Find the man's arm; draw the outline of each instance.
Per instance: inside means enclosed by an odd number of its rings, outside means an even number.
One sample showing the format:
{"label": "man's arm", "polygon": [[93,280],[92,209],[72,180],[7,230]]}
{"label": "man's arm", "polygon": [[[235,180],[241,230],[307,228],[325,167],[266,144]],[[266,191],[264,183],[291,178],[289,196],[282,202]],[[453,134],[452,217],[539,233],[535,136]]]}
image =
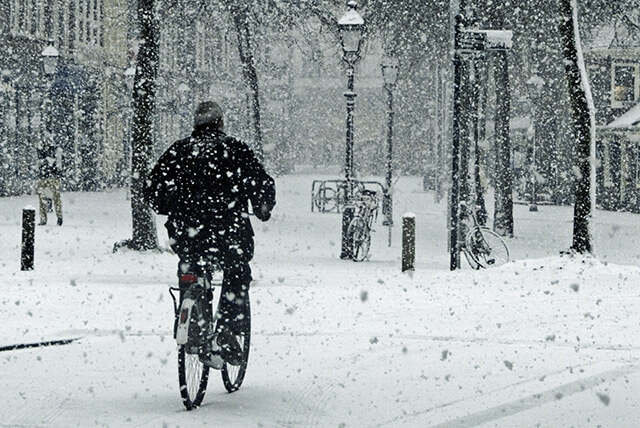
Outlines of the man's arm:
{"label": "man's arm", "polygon": [[172,199],[173,190],[175,189],[175,177],[172,170],[176,163],[176,148],[173,144],[159,159],[145,181],[144,185],[143,194],[144,199],[156,213],[163,215],[168,215],[170,210],[170,203]]}
{"label": "man's arm", "polygon": [[266,221],[270,218],[271,212],[276,204],[276,195],[275,182],[255,156],[251,150],[246,144],[242,143],[240,152],[242,169],[246,172],[243,175],[243,183],[250,201],[252,205],[254,213],[259,220]]}

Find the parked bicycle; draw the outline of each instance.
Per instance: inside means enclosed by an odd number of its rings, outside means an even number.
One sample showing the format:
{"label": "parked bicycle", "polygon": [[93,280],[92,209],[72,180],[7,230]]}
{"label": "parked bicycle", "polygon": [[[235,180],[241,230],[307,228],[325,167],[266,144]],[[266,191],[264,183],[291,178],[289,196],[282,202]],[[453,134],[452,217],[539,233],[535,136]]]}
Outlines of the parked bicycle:
{"label": "parked bicycle", "polygon": [[[218,311],[213,312],[213,303],[217,302],[219,308],[221,281],[213,281],[214,273],[219,270],[211,261],[202,260],[199,264],[202,275],[192,279],[193,274],[181,277],[180,288],[170,287],[170,294],[173,299],[175,315],[174,336],[178,345],[178,360],[179,382],[181,397],[187,410],[192,410],[201,404],[207,388],[210,367],[206,363],[211,358],[212,350],[216,345]],[[250,342],[250,313],[245,313],[243,317],[246,321],[235,337],[241,349],[237,361],[230,362],[221,360],[221,374],[224,386],[229,393],[238,390],[243,382],[248,362]],[[179,292],[178,299],[173,292]],[[250,311],[248,304],[245,310]]]}
{"label": "parked bicycle", "polygon": [[370,247],[372,227],[377,218],[379,203],[378,192],[367,189],[361,189],[355,193],[353,202],[354,208],[354,216],[349,225],[347,233],[351,247],[351,256],[353,260],[357,262],[362,261],[367,257]]}
{"label": "parked bicycle", "polygon": [[465,203],[461,203],[461,227],[462,225],[461,235],[464,239],[460,248],[471,268],[476,269],[498,266],[509,262],[509,251],[507,246],[503,239],[499,235],[489,228],[479,224],[475,211],[467,207]]}

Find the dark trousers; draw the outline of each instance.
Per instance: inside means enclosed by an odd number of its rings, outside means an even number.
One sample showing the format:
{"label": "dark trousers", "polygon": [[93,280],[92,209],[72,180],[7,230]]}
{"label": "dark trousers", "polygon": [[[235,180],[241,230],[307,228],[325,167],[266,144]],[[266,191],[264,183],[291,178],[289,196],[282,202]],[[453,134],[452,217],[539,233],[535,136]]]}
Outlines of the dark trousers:
{"label": "dark trousers", "polygon": [[253,258],[254,249],[253,236],[241,233],[236,230],[222,234],[216,231],[186,227],[181,223],[169,220],[166,225],[169,235],[172,240],[171,247],[180,259],[178,265],[178,277],[189,274],[202,275],[202,265],[198,263],[202,260],[207,260],[217,265],[223,271],[223,278],[220,298],[217,310],[218,328],[226,327],[235,333],[243,330],[250,325],[250,309],[249,290],[252,277],[249,262]]}

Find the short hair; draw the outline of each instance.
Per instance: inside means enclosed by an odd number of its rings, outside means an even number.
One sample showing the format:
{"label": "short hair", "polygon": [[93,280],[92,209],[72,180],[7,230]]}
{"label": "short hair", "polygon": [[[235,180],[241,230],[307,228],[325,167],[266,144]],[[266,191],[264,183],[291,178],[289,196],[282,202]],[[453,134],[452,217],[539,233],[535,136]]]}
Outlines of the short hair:
{"label": "short hair", "polygon": [[194,127],[196,127],[207,124],[214,124],[218,121],[223,118],[223,110],[216,102],[212,101],[204,101],[199,104],[196,109],[194,116]]}

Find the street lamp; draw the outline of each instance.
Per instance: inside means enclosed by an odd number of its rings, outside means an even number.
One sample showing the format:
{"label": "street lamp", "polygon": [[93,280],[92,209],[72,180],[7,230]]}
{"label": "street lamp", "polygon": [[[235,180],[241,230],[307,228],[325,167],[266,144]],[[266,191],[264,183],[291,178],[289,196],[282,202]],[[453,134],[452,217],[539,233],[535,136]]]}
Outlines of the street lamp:
{"label": "street lamp", "polygon": [[49,39],[47,45],[44,49],[41,54],[43,62],[43,70],[45,75],[49,77],[55,74],[59,57],[59,51],[55,48],[53,39]]}
{"label": "street lamp", "polygon": [[347,4],[348,9],[338,22],[338,26],[343,53],[343,59],[347,64],[347,75],[348,79],[347,92],[344,93],[347,101],[347,135],[346,148],[345,177],[348,183],[353,177],[353,118],[354,100],[356,95],[354,92],[354,67],[360,56],[360,50],[364,29],[364,20],[357,11],[357,1],[351,0]]}
{"label": "street lamp", "polygon": [[[357,11],[357,2],[354,0],[347,1],[347,10],[343,16],[338,20],[338,27],[343,54],[343,59],[347,65],[347,75],[348,81],[347,90],[344,94],[346,98],[347,112],[346,149],[345,168],[346,196],[347,200],[352,197],[353,187],[353,120],[354,100],[356,95],[354,91],[354,67],[360,57],[360,50],[364,32],[364,20]],[[343,210],[342,221],[342,234],[341,259],[347,259],[351,257],[351,250],[348,241],[347,233],[349,224],[353,216],[353,208],[348,207]]]}
{"label": "street lamp", "polygon": [[531,202],[529,207],[529,211],[538,211],[537,202],[537,168],[536,163],[537,135],[535,131],[537,118],[536,111],[537,110],[536,106],[544,84],[544,80],[537,74],[537,70],[534,68],[533,72],[527,83],[530,89],[530,93],[532,96],[532,123],[527,133],[527,137],[531,140],[532,146],[531,185]]}
{"label": "street lamp", "polygon": [[391,185],[392,181],[393,125],[393,90],[397,81],[398,75],[398,67],[399,63],[396,57],[386,56],[381,61],[382,74],[384,83],[384,88],[387,92],[388,96],[387,127],[387,147],[386,170],[386,184],[383,199],[382,211],[384,216],[383,225],[389,227],[389,247],[391,244],[391,229],[393,225],[392,212],[392,204]]}

